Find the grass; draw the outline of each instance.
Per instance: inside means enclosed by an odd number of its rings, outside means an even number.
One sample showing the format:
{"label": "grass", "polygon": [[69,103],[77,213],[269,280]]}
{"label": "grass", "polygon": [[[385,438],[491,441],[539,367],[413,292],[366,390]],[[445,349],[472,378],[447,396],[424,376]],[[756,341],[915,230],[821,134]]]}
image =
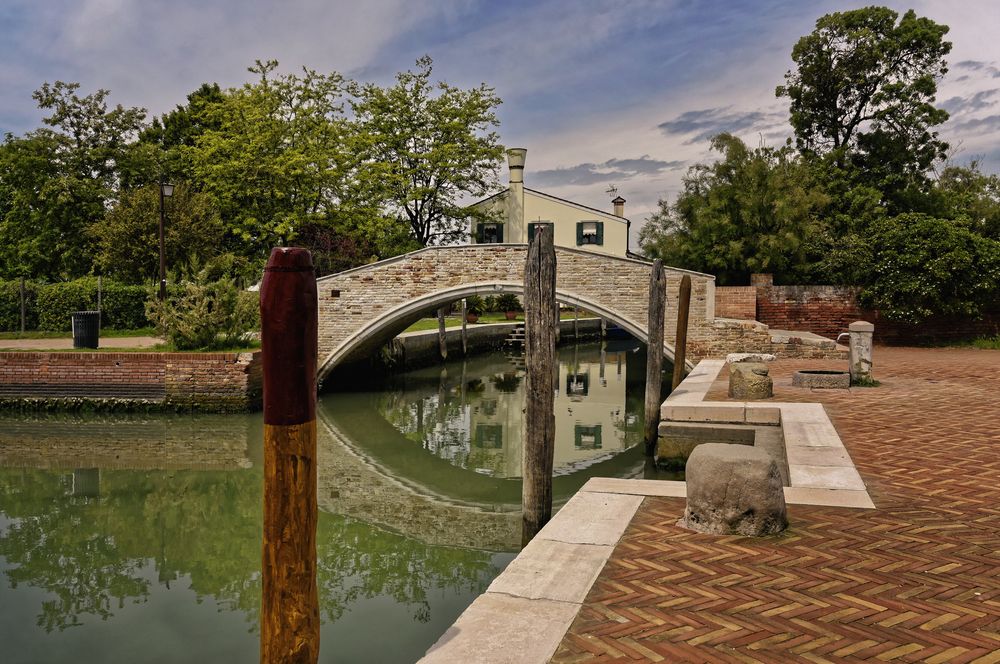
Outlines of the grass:
{"label": "grass", "polygon": [[[513,320],[507,320],[504,312],[490,312],[479,316],[477,324],[485,323],[524,322],[524,317],[523,312],[518,312],[517,317]],[[424,318],[418,321],[406,329],[405,332],[411,332],[433,330],[438,330],[438,322],[436,317],[431,318]],[[461,320],[460,316],[450,316],[445,319],[446,328],[453,328],[461,326]],[[561,314],[561,319],[566,320],[572,320],[574,316],[572,311],[563,311]],[[581,311],[580,314],[581,319],[591,315]]]}
{"label": "grass", "polygon": [[[72,332],[68,331],[36,331],[16,332],[0,332],[0,340],[33,339],[49,339],[72,338]],[[104,328],[100,329],[100,338],[113,338],[147,336],[157,336],[154,327],[144,327],[133,329],[124,329],[120,330]]]}
{"label": "grass", "polygon": [[993,350],[1000,350],[1000,334],[993,337],[983,337],[976,339],[971,342],[971,345],[977,348]]}

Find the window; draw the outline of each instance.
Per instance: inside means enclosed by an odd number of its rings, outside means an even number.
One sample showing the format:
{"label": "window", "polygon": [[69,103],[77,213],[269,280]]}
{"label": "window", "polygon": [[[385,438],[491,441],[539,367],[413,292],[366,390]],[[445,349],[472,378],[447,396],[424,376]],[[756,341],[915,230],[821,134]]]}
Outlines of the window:
{"label": "window", "polygon": [[502,425],[495,425],[477,424],[474,446],[483,449],[502,449],[503,445],[503,429]]}
{"label": "window", "polygon": [[503,225],[498,223],[482,223],[477,226],[476,242],[480,244],[487,243],[503,243]]}
{"label": "window", "polygon": [[577,424],[574,428],[574,445],[576,449],[602,449],[602,436],[601,425],[588,426]]}
{"label": "window", "polygon": [[533,241],[536,229],[536,228],[541,227],[547,227],[552,228],[552,223],[547,221],[539,221],[537,222],[532,222],[528,224],[528,241],[529,243]]}
{"label": "window", "polygon": [[566,394],[571,397],[574,396],[587,396],[589,392],[589,373],[568,373],[566,379]]}
{"label": "window", "polygon": [[603,222],[595,221],[581,221],[577,223],[577,246],[590,245],[603,245],[604,234],[603,229]]}

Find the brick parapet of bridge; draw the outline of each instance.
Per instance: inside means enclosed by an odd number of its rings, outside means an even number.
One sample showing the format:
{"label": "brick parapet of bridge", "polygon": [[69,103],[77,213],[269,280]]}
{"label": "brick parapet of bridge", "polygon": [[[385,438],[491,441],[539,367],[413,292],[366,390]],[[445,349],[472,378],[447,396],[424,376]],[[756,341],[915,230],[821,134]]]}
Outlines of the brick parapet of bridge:
{"label": "brick parapet of bridge", "polygon": [[[319,302],[320,362],[373,332],[371,323],[390,316],[410,303],[423,300],[429,302],[444,291],[453,291],[472,284],[504,284],[515,287],[522,284],[527,245],[502,244],[428,248],[403,256],[322,278],[318,285]],[[557,290],[563,300],[578,299],[582,308],[602,308],[615,323],[629,322],[645,332],[647,322],[649,262],[612,257],[557,246]],[[677,298],[681,279],[685,273],[692,277],[692,293],[689,335],[694,359],[704,356],[703,350],[719,348],[723,338],[738,337],[740,332],[722,331],[714,323],[714,276],[667,268],[667,302],[665,326],[669,346],[676,326]]]}

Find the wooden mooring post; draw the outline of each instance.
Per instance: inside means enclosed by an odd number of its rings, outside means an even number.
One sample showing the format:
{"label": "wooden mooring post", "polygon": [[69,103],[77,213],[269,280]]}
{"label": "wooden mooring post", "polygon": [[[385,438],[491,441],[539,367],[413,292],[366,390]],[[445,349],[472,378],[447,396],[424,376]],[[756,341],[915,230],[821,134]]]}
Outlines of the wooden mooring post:
{"label": "wooden mooring post", "polygon": [[556,324],[558,312],[555,295],[556,258],[551,230],[539,226],[528,249],[524,278],[526,392],[525,434],[524,438],[522,506],[523,510],[522,545],[526,545],[552,517],[552,475],[554,459],[554,437],[555,431],[554,400],[556,357]]}
{"label": "wooden mooring post", "polygon": [[461,338],[463,357],[467,356],[468,352],[467,335],[467,301],[464,297],[462,300],[461,321]]}
{"label": "wooden mooring post", "polygon": [[661,259],[656,259],[651,267],[649,289],[648,320],[647,359],[644,422],[644,438],[646,455],[650,457],[654,454],[658,436],[662,374],[665,305],[666,293],[666,278]]}
{"label": "wooden mooring post", "polygon": [[441,306],[437,311],[438,327],[439,353],[442,361],[447,361],[447,343],[446,328],[445,313],[446,307]]}
{"label": "wooden mooring post", "polygon": [[675,343],[675,354],[672,379],[672,390],[677,388],[685,376],[686,352],[686,347],[692,283],[689,275],[683,275],[680,285]]}
{"label": "wooden mooring post", "polygon": [[318,512],[317,499],[316,429],[317,321],[317,293],[311,253],[301,248],[274,248],[268,261],[260,291],[262,360],[264,384],[264,489],[262,564],[262,604],[260,620],[260,663],[317,663],[320,634],[317,581],[316,533]]}

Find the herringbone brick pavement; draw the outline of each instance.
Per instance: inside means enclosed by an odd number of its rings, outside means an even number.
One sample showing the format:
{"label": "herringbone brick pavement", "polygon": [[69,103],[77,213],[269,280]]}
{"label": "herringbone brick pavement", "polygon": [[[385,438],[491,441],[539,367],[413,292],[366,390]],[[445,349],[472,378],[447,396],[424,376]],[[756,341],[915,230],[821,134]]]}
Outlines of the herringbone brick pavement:
{"label": "herringbone brick pavement", "polygon": [[[581,611],[553,658],[554,662],[718,662],[861,661],[1000,662],[1000,350],[876,348],[875,371],[882,386],[844,391],[810,391],[790,387],[790,374],[794,368],[833,368],[844,364],[783,360],[772,364],[777,401],[823,401],[878,506],[874,511],[790,505],[791,528],[779,537],[763,539],[701,535],[676,527],[684,506],[682,500],[647,498],[591,591]],[[707,399],[724,399],[726,386],[721,378]]]}

